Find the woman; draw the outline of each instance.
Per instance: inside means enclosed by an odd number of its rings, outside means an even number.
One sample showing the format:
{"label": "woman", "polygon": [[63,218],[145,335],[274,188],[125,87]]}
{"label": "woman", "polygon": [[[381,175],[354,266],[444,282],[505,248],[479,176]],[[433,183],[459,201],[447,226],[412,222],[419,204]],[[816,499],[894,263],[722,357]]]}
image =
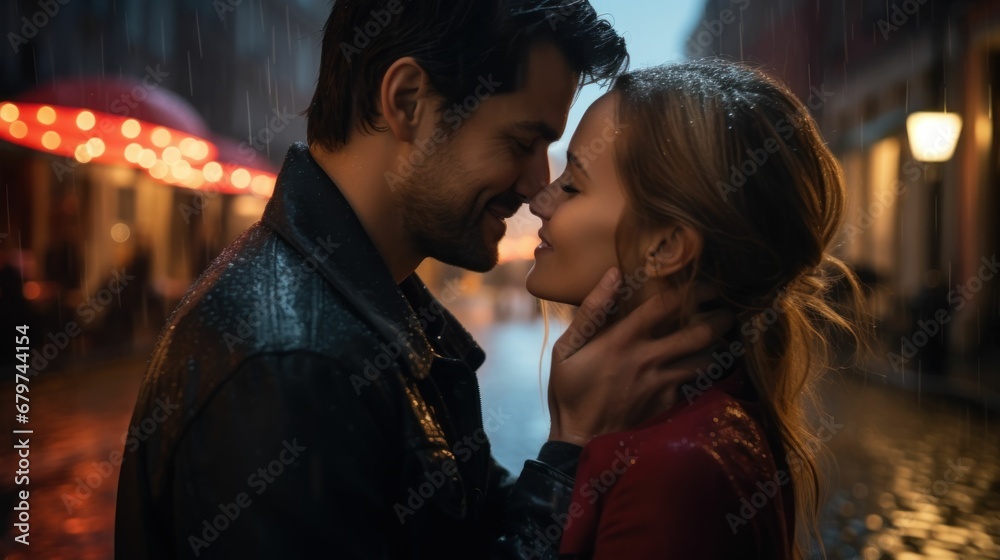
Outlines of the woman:
{"label": "woman", "polygon": [[[702,310],[728,308],[738,317],[735,325],[716,347],[667,378],[656,409],[643,411],[644,420],[629,431],[596,436],[583,448],[560,552],[570,558],[735,558],[786,559],[803,557],[815,532],[821,485],[817,459],[820,438],[807,422],[808,391],[826,358],[825,325],[832,325],[863,341],[859,330],[823,296],[836,278],[853,290],[855,309],[861,309],[858,285],[851,270],[827,251],[837,234],[846,201],[842,173],[804,106],[783,86],[755,70],[724,62],[693,62],[635,72],[618,79],[611,91],[589,109],[570,145],[566,172],[531,202],[532,212],[543,219],[535,264],[526,281],[529,292],[542,299],[578,306],[611,267],[621,271],[617,286],[619,317],[653,296],[684,302],[675,323],[663,326],[664,333],[676,331]],[[550,380],[550,402],[572,389],[573,379]]]}

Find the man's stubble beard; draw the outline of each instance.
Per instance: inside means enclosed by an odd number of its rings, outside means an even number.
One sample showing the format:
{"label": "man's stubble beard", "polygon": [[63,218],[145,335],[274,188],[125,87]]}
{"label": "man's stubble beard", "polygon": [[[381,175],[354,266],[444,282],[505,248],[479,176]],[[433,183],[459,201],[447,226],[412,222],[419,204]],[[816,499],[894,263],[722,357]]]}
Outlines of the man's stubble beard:
{"label": "man's stubble beard", "polygon": [[498,247],[486,241],[483,230],[483,212],[473,216],[472,201],[466,203],[461,197],[462,192],[476,184],[473,177],[467,172],[454,152],[454,138],[443,145],[420,166],[415,166],[414,172],[396,189],[396,200],[400,205],[404,228],[419,251],[423,254],[447,264],[482,274],[495,268],[498,262]]}

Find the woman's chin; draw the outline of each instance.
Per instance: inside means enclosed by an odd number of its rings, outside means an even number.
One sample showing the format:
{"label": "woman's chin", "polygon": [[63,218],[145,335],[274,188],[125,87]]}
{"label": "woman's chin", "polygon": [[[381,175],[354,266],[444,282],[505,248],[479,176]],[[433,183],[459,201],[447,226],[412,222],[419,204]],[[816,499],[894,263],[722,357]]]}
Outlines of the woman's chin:
{"label": "woman's chin", "polygon": [[579,306],[581,302],[578,298],[574,298],[564,290],[558,289],[561,283],[556,279],[541,274],[536,268],[532,268],[529,272],[526,279],[526,290],[533,296],[541,300],[556,303]]}

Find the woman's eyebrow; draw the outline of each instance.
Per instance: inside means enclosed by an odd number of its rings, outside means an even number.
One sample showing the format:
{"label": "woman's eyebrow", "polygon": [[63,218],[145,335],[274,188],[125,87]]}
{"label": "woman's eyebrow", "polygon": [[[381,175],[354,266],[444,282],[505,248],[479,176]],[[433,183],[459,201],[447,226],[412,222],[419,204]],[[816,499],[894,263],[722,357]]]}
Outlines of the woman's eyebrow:
{"label": "woman's eyebrow", "polygon": [[585,167],[580,159],[571,151],[567,149],[567,161],[572,165],[576,167],[589,179],[591,179]]}

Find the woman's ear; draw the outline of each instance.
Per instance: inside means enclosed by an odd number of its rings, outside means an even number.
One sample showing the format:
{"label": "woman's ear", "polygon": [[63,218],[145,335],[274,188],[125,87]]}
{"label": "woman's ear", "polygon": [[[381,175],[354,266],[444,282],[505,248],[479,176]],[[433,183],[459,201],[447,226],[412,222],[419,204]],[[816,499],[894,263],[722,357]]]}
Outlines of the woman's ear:
{"label": "woman's ear", "polygon": [[394,62],[385,73],[381,87],[380,110],[386,125],[398,141],[412,143],[418,138],[418,131],[423,120],[429,118],[436,118],[436,109],[433,104],[436,96],[433,92],[425,70],[413,57],[404,57]]}
{"label": "woman's ear", "polygon": [[665,278],[676,273],[700,257],[703,245],[703,238],[699,232],[683,224],[676,224],[657,230],[653,235],[649,236],[645,256],[646,269],[651,277],[660,278]]}

